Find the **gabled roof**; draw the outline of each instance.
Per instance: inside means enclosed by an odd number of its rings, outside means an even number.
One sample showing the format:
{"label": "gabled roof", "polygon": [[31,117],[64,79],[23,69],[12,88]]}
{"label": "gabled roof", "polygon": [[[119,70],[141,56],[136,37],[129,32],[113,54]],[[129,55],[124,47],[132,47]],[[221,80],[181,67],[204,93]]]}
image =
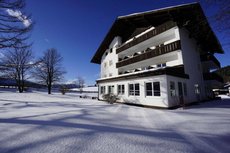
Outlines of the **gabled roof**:
{"label": "gabled roof", "polygon": [[119,16],[115,21],[97,50],[91,61],[90,62],[100,64],[102,56],[108,47],[115,36],[121,36],[123,42],[127,40],[136,30],[138,28],[153,26],[157,26],[167,21],[171,20],[177,23],[178,27],[184,27],[190,32],[190,36],[195,38],[201,47],[206,51],[212,53],[223,53],[223,50],[217,38],[209,25],[207,20],[205,16],[199,3],[188,3],[190,4],[185,4],[153,10],[145,12],[136,13],[124,16]]}

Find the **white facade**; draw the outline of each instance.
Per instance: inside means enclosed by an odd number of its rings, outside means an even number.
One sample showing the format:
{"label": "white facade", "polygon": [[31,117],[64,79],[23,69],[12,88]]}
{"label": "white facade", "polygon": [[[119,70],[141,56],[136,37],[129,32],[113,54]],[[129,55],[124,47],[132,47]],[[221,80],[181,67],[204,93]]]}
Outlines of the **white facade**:
{"label": "white facade", "polygon": [[[182,91],[183,99],[184,103],[188,103],[206,99],[205,94],[202,65],[200,58],[200,52],[195,40],[190,38],[188,32],[184,29],[180,29],[176,26],[150,39],[125,50],[120,53],[116,54],[116,48],[121,45],[121,37],[118,36],[114,38],[110,45],[110,48],[106,50],[102,58],[101,65],[101,77],[102,78],[98,79],[99,85],[99,99],[103,100],[103,95],[110,93],[118,95],[118,101],[121,102],[138,104],[151,106],[164,107],[171,107],[176,106],[180,104],[179,89],[178,83],[181,83],[182,87]],[[157,45],[162,44],[168,44],[174,42],[180,40],[181,44],[181,49],[165,54],[119,68],[115,68],[119,58],[123,58],[127,56],[131,58],[137,52],[143,50],[147,48],[156,48]],[[127,76],[144,72],[158,70],[157,65],[162,63],[166,63],[166,67],[171,67],[179,65],[184,65],[184,69],[185,73],[189,75],[189,79],[183,78],[167,75],[161,75],[131,79],[122,79],[118,81],[103,81],[122,76]],[[160,82],[160,96],[146,96],[146,84],[151,82]],[[135,96],[130,94],[129,87],[130,84],[139,84],[139,95]],[[118,91],[118,85],[124,85],[124,93],[119,95]],[[170,86],[170,82],[173,82],[175,87],[175,91],[171,91]],[[156,67],[150,70],[142,69],[148,66],[152,66]],[[131,71],[127,74],[119,74],[119,72],[123,72],[125,71]],[[140,68],[138,72],[134,72],[134,70]],[[175,92],[175,94],[171,96],[172,92]]]}
{"label": "white facade", "polygon": [[[205,100],[212,97],[212,90],[213,84],[219,85],[212,79],[216,77],[207,77],[204,73],[209,74],[212,70],[220,67],[217,59],[211,55],[211,59],[207,58],[202,59],[201,56],[206,56],[208,51],[204,50],[195,38],[191,36],[191,32],[182,26],[178,26],[177,22],[168,21],[155,27],[151,26],[140,32],[134,32],[127,38],[123,40],[124,35],[114,35],[107,44],[107,49],[103,50],[103,55],[100,54],[101,58],[98,58],[98,54],[92,59],[98,63],[97,59],[100,59],[101,69],[101,77],[97,81],[99,88],[99,100],[103,100],[103,95],[108,94],[112,94],[117,95],[118,99],[116,100],[119,102],[135,104],[148,106],[152,106],[168,108],[180,105],[184,105],[190,103]],[[101,49],[103,46],[98,49]]]}

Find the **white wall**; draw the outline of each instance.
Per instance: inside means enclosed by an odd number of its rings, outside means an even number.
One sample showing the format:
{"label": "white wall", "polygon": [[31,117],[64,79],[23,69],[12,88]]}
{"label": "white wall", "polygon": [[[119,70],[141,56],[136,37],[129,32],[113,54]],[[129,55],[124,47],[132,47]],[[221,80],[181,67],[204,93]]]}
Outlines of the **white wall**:
{"label": "white wall", "polygon": [[[125,86],[125,94],[118,97],[122,100],[119,102],[127,102],[131,103],[138,104],[153,106],[163,107],[167,107],[169,106],[168,101],[167,86],[166,75],[158,75],[160,76],[149,77],[136,79],[128,80],[123,80],[115,82],[101,83],[99,85],[99,99],[103,99],[101,94],[100,93],[100,86],[106,86],[106,93],[108,93],[108,86],[114,85],[114,94],[117,95],[117,85],[121,85],[124,84]],[[161,96],[157,97],[158,96],[146,96],[145,89],[145,83],[148,82],[160,82],[160,84]],[[136,84],[134,83],[139,83],[140,85],[140,96],[130,96],[128,92],[129,91],[128,88],[129,84]]]}
{"label": "white wall", "polygon": [[[121,37],[117,36],[118,37],[115,37],[102,57],[101,64],[101,78],[105,78],[105,74],[106,76],[106,78],[113,77],[118,75],[118,71],[116,67],[116,63],[118,62],[118,55],[116,53],[116,49],[121,43]],[[110,49],[112,49],[112,52],[110,52]],[[110,62],[112,62],[111,66],[110,63]],[[106,66],[105,68],[105,64],[106,62]],[[113,76],[110,76],[111,75]]]}
{"label": "white wall", "polygon": [[[175,106],[180,104],[180,100],[178,94],[179,96],[178,90],[179,92],[178,87],[178,82],[181,82],[184,87],[184,83],[186,84],[187,90],[187,95],[185,95],[184,88],[183,89],[183,95],[184,103],[189,103],[190,101],[189,97],[191,93],[188,90],[188,79],[175,77],[173,76],[168,76],[167,74],[167,84],[168,96],[169,106]],[[175,96],[171,96],[170,89],[170,83],[171,81],[175,83],[175,91],[176,95]]]}
{"label": "white wall", "polygon": [[199,84],[201,91],[201,100],[204,99],[205,99],[205,92],[204,85],[202,68],[200,59],[200,55],[198,47],[195,40],[191,38],[189,38],[189,34],[187,30],[185,29],[180,29],[180,35],[182,51],[182,59],[184,64],[185,72],[185,73],[189,75],[188,85],[189,97],[189,101],[194,102],[192,101],[197,101],[197,96],[195,93],[195,89],[194,85],[197,84]]}

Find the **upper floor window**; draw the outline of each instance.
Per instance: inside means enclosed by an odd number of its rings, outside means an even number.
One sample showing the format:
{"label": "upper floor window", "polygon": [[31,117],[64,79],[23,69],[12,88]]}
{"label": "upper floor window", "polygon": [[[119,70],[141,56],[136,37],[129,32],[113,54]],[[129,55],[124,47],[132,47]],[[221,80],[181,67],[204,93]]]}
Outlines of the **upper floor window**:
{"label": "upper floor window", "polygon": [[120,95],[124,95],[125,91],[125,86],[123,85],[118,85],[118,94]]}
{"label": "upper floor window", "polygon": [[160,90],[160,82],[150,82],[145,84],[146,86],[146,96],[160,96],[161,95]]}
{"label": "upper floor window", "polygon": [[166,67],[166,63],[161,63],[163,64],[157,64],[157,67]]}
{"label": "upper floor window", "polygon": [[110,53],[114,52],[113,51],[113,48],[110,48]]}
{"label": "upper floor window", "polygon": [[139,83],[135,83],[137,84],[129,84],[129,95],[138,96],[140,95],[140,90]]}
{"label": "upper floor window", "polygon": [[105,61],[104,66],[106,69],[107,64]]}
{"label": "upper floor window", "polygon": [[108,54],[108,52],[106,52],[105,55],[106,57]]}

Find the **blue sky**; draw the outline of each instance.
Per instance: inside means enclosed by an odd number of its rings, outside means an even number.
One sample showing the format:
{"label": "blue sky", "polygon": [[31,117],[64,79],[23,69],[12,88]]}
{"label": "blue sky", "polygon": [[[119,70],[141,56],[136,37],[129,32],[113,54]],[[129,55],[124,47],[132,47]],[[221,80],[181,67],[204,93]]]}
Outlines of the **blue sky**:
{"label": "blue sky", "polygon": [[[110,0],[26,0],[26,12],[32,14],[32,21],[35,21],[35,26],[31,35],[31,40],[33,43],[33,50],[36,56],[41,56],[44,51],[49,48],[55,48],[60,52],[64,59],[63,64],[67,72],[65,76],[65,81],[74,80],[78,75],[84,78],[87,84],[95,84],[95,80],[99,77],[100,70],[100,66],[97,64],[90,63],[90,61],[117,16],[146,11],[169,6],[192,2],[192,0],[185,0],[181,1],[177,0],[116,0]],[[230,55],[228,52],[227,47],[224,47],[225,53],[224,55],[216,55],[222,66],[229,65],[229,59]],[[214,10],[209,8],[204,10],[207,15],[208,15]],[[216,32],[216,33],[222,43],[223,42],[221,33]]]}

